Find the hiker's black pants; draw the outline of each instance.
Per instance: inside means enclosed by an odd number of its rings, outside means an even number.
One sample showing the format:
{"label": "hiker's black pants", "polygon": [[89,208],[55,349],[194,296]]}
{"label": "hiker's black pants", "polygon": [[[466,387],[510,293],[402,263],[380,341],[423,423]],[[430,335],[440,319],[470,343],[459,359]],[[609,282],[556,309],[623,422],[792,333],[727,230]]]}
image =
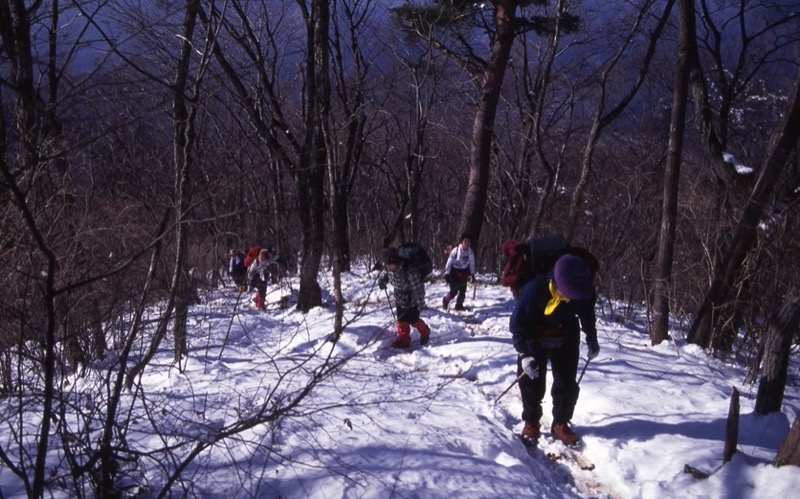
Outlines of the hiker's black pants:
{"label": "hiker's black pants", "polygon": [[[580,354],[580,330],[577,322],[574,327],[570,327],[570,331],[560,347],[553,348],[535,344],[531,341],[531,348],[539,373],[538,379],[532,380],[527,376],[523,376],[519,383],[523,407],[522,420],[538,423],[542,415],[542,402],[546,389],[546,381],[547,365],[549,361],[552,369],[553,381],[551,389],[553,421],[568,422],[572,419],[574,410],[578,398],[579,390],[576,378]],[[517,361],[517,375],[522,374],[521,355]]]}
{"label": "hiker's black pants", "polygon": [[470,273],[468,269],[460,269],[452,268],[448,277],[447,281],[449,285],[449,294],[452,299],[456,299],[456,304],[459,306],[463,305],[466,297],[466,293],[470,277]]}
{"label": "hiker's black pants", "polygon": [[256,291],[263,300],[266,296],[267,280],[263,279],[257,276],[252,279],[251,285],[253,289],[257,290]]}

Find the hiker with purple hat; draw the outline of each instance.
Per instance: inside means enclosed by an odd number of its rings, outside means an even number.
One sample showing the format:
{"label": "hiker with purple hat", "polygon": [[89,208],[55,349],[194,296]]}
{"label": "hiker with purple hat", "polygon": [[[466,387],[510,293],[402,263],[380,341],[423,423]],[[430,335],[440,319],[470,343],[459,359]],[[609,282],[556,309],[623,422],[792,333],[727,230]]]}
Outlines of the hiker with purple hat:
{"label": "hiker with purple hat", "polygon": [[514,346],[518,353],[517,369],[523,408],[522,417],[524,424],[521,437],[527,445],[536,445],[540,435],[540,420],[542,416],[542,401],[545,395],[547,364],[551,364],[553,380],[551,391],[553,419],[551,429],[553,435],[569,446],[575,446],[581,440],[569,425],[580,393],[576,378],[580,354],[580,330],[585,334],[589,360],[596,357],[600,350],[597,338],[595,309],[596,298],[591,269],[584,259],[572,254],[564,254],[556,262],[552,272],[541,275],[524,286],[510,320],[510,325]]}

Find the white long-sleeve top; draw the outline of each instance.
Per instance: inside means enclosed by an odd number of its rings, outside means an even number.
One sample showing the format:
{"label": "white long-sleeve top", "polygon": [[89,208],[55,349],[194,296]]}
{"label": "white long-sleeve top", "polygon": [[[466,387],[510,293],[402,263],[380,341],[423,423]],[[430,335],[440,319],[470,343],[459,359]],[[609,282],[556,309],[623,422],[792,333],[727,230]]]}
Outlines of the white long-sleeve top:
{"label": "white long-sleeve top", "polygon": [[248,279],[253,280],[256,276],[262,281],[266,281],[269,273],[269,267],[273,262],[269,259],[262,261],[255,259],[247,270],[247,275]]}
{"label": "white long-sleeve top", "polygon": [[475,256],[471,247],[466,249],[464,249],[460,243],[450,252],[445,268],[445,275],[449,274],[452,268],[461,269],[469,269],[470,275],[475,275]]}

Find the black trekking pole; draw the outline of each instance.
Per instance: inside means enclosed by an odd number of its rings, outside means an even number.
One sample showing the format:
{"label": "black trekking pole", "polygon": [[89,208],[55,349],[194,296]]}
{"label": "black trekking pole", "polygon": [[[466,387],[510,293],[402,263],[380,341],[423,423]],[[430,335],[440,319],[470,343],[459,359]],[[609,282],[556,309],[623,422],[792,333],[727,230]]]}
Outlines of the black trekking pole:
{"label": "black trekking pole", "polygon": [[397,321],[397,319],[395,315],[394,309],[392,308],[391,301],[390,297],[386,288],[384,288],[385,295],[386,293],[388,307],[389,307],[395,322]]}
{"label": "black trekking pole", "polygon": [[236,312],[241,299],[243,293],[239,293],[233,308],[233,310],[227,331],[219,352],[218,360],[220,360],[222,356],[230,334],[232,326],[233,321],[236,315]]}
{"label": "black trekking pole", "polygon": [[507,393],[521,380],[524,375],[525,377],[525,372],[522,372],[494,401],[495,404]]}
{"label": "black trekking pole", "polygon": [[588,356],[585,364],[577,381],[578,386],[579,385],[584,375],[591,360],[590,356],[589,358]]}

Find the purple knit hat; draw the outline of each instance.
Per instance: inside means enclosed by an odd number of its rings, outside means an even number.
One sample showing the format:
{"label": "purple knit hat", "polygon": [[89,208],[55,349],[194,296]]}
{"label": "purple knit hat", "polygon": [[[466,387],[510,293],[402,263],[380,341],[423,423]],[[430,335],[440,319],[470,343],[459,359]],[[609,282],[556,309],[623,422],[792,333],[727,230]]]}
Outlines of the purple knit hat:
{"label": "purple knit hat", "polygon": [[554,267],[553,276],[556,286],[560,294],[569,299],[574,300],[578,300],[590,298],[594,292],[594,287],[591,278],[591,272],[584,260],[577,256],[569,254],[566,254],[558,259]]}

